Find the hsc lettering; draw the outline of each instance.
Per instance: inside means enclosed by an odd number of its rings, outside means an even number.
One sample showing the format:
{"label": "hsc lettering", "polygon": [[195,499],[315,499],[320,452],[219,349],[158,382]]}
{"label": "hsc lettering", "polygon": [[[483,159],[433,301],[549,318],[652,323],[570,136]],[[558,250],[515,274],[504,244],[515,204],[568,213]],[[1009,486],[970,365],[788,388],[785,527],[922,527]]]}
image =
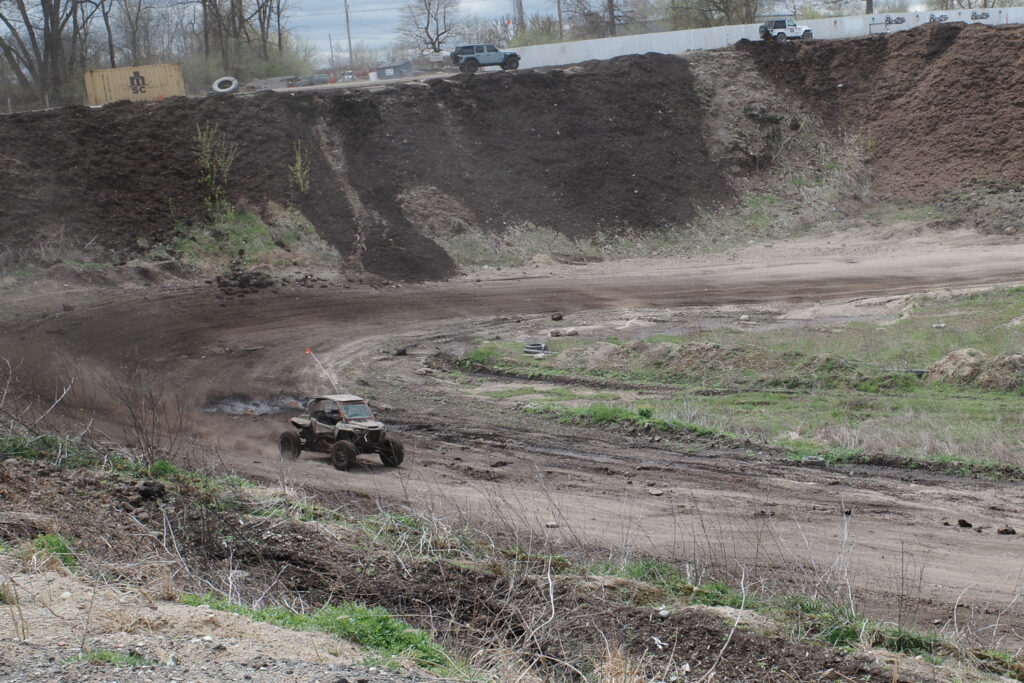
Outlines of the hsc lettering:
{"label": "hsc lettering", "polygon": [[129,79],[129,83],[132,94],[144,94],[147,88],[145,77],[141,75],[137,69]]}

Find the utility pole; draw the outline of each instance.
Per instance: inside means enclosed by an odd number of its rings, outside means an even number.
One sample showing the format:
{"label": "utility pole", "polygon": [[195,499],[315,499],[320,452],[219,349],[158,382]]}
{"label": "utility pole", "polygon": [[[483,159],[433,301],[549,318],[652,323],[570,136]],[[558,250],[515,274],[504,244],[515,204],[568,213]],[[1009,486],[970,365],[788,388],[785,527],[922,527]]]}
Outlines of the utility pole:
{"label": "utility pole", "polygon": [[523,0],[514,0],[513,5],[513,11],[515,19],[517,33],[523,31],[526,27],[525,14],[523,4]]}
{"label": "utility pole", "polygon": [[335,55],[333,46],[333,42],[331,34],[329,32],[329,42],[331,58],[330,63],[330,68],[332,72],[335,68],[336,64],[335,59]]}
{"label": "utility pole", "polygon": [[354,76],[354,66],[352,46],[351,31],[349,16],[349,5],[348,0],[345,0],[345,7],[346,25],[348,41],[349,67],[349,70],[353,72],[353,78]]}
{"label": "utility pole", "polygon": [[560,42],[563,41],[563,28],[562,7],[561,0],[557,0],[557,14],[558,28],[559,38]]}

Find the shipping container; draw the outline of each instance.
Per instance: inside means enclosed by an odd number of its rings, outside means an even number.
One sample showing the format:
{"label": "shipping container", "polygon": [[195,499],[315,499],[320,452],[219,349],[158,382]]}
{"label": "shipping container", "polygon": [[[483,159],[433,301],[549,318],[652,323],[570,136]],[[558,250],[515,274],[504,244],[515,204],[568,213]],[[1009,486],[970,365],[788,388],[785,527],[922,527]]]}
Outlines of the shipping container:
{"label": "shipping container", "polygon": [[185,95],[181,64],[177,63],[87,71],[85,75],[86,90],[89,106],[97,106],[120,100],[143,101],[163,100],[167,97]]}

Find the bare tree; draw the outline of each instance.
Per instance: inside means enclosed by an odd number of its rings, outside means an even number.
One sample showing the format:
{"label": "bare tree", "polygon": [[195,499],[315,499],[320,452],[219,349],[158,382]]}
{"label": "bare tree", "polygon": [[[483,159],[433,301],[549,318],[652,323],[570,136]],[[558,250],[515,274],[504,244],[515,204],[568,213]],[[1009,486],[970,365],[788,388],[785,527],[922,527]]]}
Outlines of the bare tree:
{"label": "bare tree", "polygon": [[35,3],[24,0],[0,0],[0,26],[7,32],[0,35],[0,52],[22,87],[34,91],[39,95],[55,95],[59,93],[76,60],[79,45],[92,13],[81,15],[81,0],[41,0]]}
{"label": "bare tree", "polygon": [[402,8],[402,19],[397,31],[404,46],[424,52],[439,53],[450,39],[455,37],[460,28],[460,18],[458,12],[458,0],[412,0]]}

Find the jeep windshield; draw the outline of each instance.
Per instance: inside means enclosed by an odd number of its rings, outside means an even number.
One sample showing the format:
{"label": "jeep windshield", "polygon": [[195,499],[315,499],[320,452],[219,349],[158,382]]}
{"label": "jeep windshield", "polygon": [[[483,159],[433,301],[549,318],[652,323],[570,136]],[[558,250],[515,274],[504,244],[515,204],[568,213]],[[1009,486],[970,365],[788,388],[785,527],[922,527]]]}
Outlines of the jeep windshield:
{"label": "jeep windshield", "polygon": [[346,420],[372,420],[373,416],[367,404],[363,403],[347,403],[341,405]]}

